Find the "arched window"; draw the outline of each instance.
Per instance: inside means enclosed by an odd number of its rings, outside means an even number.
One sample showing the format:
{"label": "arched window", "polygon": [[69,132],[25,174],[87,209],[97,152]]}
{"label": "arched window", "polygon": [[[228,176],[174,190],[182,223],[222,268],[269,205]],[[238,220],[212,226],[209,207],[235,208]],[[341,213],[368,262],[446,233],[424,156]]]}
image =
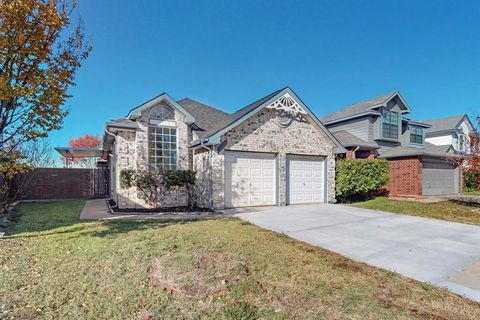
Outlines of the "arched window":
{"label": "arched window", "polygon": [[175,114],[173,109],[167,106],[161,105],[153,108],[152,109],[149,114],[149,118],[151,119],[162,120],[162,121],[169,120],[175,120]]}
{"label": "arched window", "polygon": [[168,170],[173,170],[177,169],[177,129],[175,123],[175,113],[173,109],[167,106],[161,105],[153,108],[149,114],[149,119],[155,121],[149,121],[148,134],[148,158],[149,168],[153,170],[161,169]]}

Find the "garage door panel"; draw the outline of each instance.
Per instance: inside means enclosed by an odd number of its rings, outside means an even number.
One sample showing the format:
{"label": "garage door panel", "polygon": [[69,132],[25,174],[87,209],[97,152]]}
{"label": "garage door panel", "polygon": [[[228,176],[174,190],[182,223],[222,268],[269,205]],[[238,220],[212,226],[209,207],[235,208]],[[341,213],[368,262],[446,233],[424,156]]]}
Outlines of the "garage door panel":
{"label": "garage door panel", "polygon": [[287,159],[288,163],[288,203],[291,204],[300,203],[319,202],[323,201],[323,196],[324,192],[323,188],[324,182],[324,157],[293,157]]}
{"label": "garage door panel", "polygon": [[424,161],[422,167],[422,195],[435,195],[454,194],[458,192],[458,179],[457,168],[453,164],[442,162]]}
{"label": "garage door panel", "polygon": [[252,206],[269,205],[275,205],[276,186],[275,181],[275,155],[271,154],[257,153],[249,153],[227,152],[225,156],[225,203],[226,207]]}

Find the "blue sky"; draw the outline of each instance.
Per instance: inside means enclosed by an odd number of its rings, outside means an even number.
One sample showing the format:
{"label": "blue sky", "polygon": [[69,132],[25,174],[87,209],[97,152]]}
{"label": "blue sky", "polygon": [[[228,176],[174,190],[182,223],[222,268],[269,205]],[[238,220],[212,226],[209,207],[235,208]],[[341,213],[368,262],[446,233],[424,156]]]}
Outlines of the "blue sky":
{"label": "blue sky", "polygon": [[50,140],[54,146],[66,145],[69,138],[88,133],[102,134],[105,121],[126,115],[129,109],[165,91],[176,99],[188,97],[228,111],[234,111],[281,87],[290,86],[315,113],[321,117],[346,105],[396,90],[400,91],[413,110],[412,116],[417,119],[433,118],[480,110],[480,1],[266,1],[214,1],[80,0],[76,13],[83,17],[86,35],[93,45],[93,51],[78,73],[77,86],[70,91],[74,95],[65,105],[70,111],[62,130],[51,133]]}

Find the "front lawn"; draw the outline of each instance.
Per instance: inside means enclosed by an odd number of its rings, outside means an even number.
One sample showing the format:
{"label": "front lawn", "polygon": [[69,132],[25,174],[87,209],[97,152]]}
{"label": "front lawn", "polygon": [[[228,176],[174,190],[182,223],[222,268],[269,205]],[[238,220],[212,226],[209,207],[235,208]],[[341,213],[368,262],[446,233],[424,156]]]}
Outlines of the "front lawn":
{"label": "front lawn", "polygon": [[53,203],[31,203],[19,205],[20,220],[10,228],[7,237],[0,240],[0,318],[108,319],[207,318],[244,319],[265,318],[389,319],[480,319],[480,305],[438,288],[363,264],[232,218],[214,220],[185,222],[133,221],[78,221],[77,217],[83,205],[83,201],[64,201]]}
{"label": "front lawn", "polygon": [[480,225],[480,207],[452,201],[445,201],[433,203],[422,203],[418,202],[393,200],[383,197],[379,197],[372,200],[351,204],[354,206],[364,208],[404,214],[424,217],[445,220],[449,221],[469,224]]}
{"label": "front lawn", "polygon": [[467,195],[476,196],[480,196],[480,190],[467,190],[469,191],[464,191],[464,194]]}

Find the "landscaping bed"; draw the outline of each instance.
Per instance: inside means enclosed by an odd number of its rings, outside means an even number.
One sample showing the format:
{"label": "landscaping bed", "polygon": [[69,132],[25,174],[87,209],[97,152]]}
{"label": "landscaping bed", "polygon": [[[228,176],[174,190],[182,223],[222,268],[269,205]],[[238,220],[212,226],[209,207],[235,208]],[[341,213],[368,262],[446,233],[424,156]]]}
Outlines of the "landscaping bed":
{"label": "landscaping bed", "polygon": [[163,207],[153,208],[125,208],[121,209],[117,207],[115,201],[111,199],[106,200],[109,210],[113,213],[127,213],[156,214],[160,213],[177,214],[183,214],[208,213],[212,213],[215,211],[208,208],[203,208],[195,206],[194,207],[188,206]]}
{"label": "landscaping bed", "polygon": [[476,225],[480,225],[480,205],[471,203],[470,204],[457,201],[444,201],[432,203],[426,203],[411,201],[394,200],[383,197],[379,197],[374,199],[362,202],[355,203],[350,205],[362,208],[377,210],[396,213],[418,216],[423,217]]}
{"label": "landscaping bed", "polygon": [[79,212],[84,205],[84,201],[62,201],[49,203],[22,203],[17,207],[18,221],[9,228],[6,238],[0,239],[0,317],[20,319],[44,318],[71,319],[145,319],[172,318],[193,319],[202,318],[225,319],[311,319],[315,318],[338,319],[480,319],[480,305],[439,288],[356,262],[336,254],[260,228],[234,218],[196,221],[78,221]]}

